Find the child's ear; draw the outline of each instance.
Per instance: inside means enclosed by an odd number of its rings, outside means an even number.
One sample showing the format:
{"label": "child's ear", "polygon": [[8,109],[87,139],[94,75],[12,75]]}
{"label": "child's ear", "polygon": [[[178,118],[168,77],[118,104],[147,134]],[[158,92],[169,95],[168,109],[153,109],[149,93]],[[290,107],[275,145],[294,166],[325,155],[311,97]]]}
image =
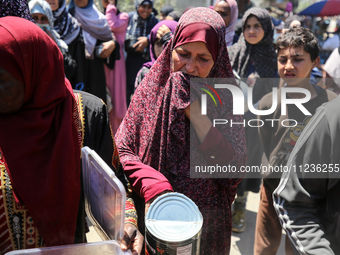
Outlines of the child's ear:
{"label": "child's ear", "polygon": [[313,68],[319,66],[320,62],[320,57],[319,56],[314,60],[313,67]]}

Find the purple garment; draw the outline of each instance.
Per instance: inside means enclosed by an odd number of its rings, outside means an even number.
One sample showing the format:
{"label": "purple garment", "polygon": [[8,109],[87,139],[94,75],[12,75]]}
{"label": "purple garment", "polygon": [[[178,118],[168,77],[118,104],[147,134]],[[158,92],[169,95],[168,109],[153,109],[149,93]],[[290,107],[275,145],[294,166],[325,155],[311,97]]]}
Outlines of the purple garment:
{"label": "purple garment", "polygon": [[175,30],[178,23],[178,22],[171,20],[162,20],[153,27],[150,33],[149,42],[150,40],[150,55],[151,61],[144,63],[143,66],[150,68],[154,63],[156,60],[156,56],[154,50],[154,45],[156,41],[157,37],[157,32],[159,28],[163,25],[165,25],[171,30],[172,34],[173,34]]}
{"label": "purple garment", "polygon": [[35,22],[34,21],[30,13],[27,0],[0,0],[0,17],[11,16],[15,16],[19,17],[24,18],[33,22]]}

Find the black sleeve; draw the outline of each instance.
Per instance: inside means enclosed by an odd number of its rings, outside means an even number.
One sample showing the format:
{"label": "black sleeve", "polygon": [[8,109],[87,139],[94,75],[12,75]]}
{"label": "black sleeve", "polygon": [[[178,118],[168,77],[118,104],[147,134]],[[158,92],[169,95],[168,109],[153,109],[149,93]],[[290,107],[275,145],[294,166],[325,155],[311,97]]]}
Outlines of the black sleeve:
{"label": "black sleeve", "polygon": [[[116,175],[127,189],[127,181],[124,174],[117,152],[117,148],[115,143],[113,137],[110,125],[109,118],[106,106],[101,99],[95,96],[85,92],[81,91],[76,91],[81,94],[83,103],[84,123],[84,141],[83,146],[87,146],[92,149],[114,170]],[[118,161],[116,166],[113,165],[113,158],[116,154],[118,158]]]}
{"label": "black sleeve", "polygon": [[115,48],[114,50],[108,58],[104,59],[103,60],[107,67],[110,67],[108,68],[113,69],[115,66],[115,61],[120,59],[121,58],[120,53],[120,47],[119,43],[115,40],[114,39],[115,44]]}
{"label": "black sleeve", "polygon": [[69,53],[63,53],[64,60],[64,64],[65,74],[68,79],[70,79],[75,75],[77,63],[76,62]]}
{"label": "black sleeve", "polygon": [[164,49],[166,47],[168,42],[169,42],[172,37],[172,33],[170,32],[169,32],[164,35],[162,37],[160,41],[163,46]]}

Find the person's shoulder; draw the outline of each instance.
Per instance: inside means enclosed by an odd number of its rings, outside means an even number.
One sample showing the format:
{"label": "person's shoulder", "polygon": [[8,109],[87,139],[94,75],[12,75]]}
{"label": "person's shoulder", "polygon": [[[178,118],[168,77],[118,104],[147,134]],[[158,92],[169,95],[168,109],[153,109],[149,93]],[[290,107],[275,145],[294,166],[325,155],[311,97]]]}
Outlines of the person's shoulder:
{"label": "person's shoulder", "polygon": [[[266,94],[260,99],[259,104],[259,108],[262,109],[267,109],[268,107],[268,109],[272,106],[273,102],[273,92],[270,92]],[[281,89],[278,89],[278,93],[280,90]],[[279,99],[279,96],[278,97]]]}
{"label": "person's shoulder", "polygon": [[[326,110],[324,111],[338,112],[338,111],[340,104],[340,97],[333,92],[328,90],[325,91],[327,91],[327,95],[331,97],[327,103],[322,105],[322,107]],[[337,115],[339,115],[338,113]]]}
{"label": "person's shoulder", "polygon": [[87,92],[83,91],[74,90],[74,93],[79,93],[81,96],[82,103],[85,111],[102,111],[103,107],[105,108],[105,104],[103,101],[103,100],[96,96]]}
{"label": "person's shoulder", "polygon": [[330,101],[338,97],[338,95],[332,91],[331,91],[327,89],[326,88],[326,92],[327,96],[329,102]]}
{"label": "person's shoulder", "polygon": [[129,19],[133,19],[131,18],[136,14],[138,13],[135,11],[131,11],[127,13],[129,14],[128,15]]}
{"label": "person's shoulder", "polygon": [[149,21],[150,20],[153,26],[157,24],[159,21],[153,13],[151,13],[150,17]]}
{"label": "person's shoulder", "polygon": [[335,127],[339,127],[340,125],[340,117],[339,110],[338,110],[340,107],[340,97],[338,96],[332,100],[327,102],[323,104],[319,107],[317,112],[322,115],[323,118],[325,118],[327,124],[330,128],[330,126]]}
{"label": "person's shoulder", "polygon": [[326,61],[325,65],[329,64],[329,63],[333,64],[333,62],[339,62],[340,64],[340,51],[338,46],[337,48],[333,49],[333,50]]}

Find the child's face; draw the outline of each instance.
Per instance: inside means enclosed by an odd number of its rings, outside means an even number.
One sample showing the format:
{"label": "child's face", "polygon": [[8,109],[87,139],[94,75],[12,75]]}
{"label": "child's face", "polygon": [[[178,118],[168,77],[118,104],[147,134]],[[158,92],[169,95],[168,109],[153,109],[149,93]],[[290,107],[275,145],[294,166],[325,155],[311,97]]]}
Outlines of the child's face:
{"label": "child's face", "polygon": [[260,42],[263,38],[265,33],[260,22],[255,16],[252,16],[248,18],[244,27],[244,31],[243,33],[246,41],[251,44],[256,44]]}
{"label": "child's face", "polygon": [[291,47],[278,50],[278,69],[279,75],[284,81],[288,86],[299,86],[300,83],[304,81],[304,79],[309,79],[311,74],[311,70],[317,65],[320,60],[319,56],[316,60],[312,61],[311,60],[310,54],[304,51],[303,46],[297,47]]}

